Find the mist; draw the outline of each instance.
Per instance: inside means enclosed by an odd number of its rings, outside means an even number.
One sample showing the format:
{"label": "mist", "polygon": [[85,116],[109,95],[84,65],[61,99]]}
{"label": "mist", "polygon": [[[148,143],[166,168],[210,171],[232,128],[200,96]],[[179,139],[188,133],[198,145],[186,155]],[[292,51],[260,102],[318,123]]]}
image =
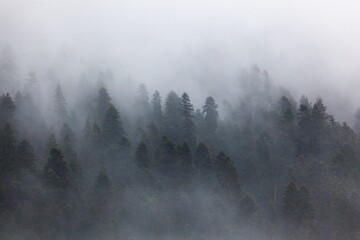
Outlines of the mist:
{"label": "mist", "polygon": [[[0,239],[23,239],[28,233],[31,239],[308,239],[358,239],[360,232],[359,180],[360,164],[360,98],[358,92],[360,88],[360,2],[355,0],[335,1],[251,0],[185,0],[181,1],[167,0],[0,0],[0,224]],[[331,204],[324,203],[328,198]]]}

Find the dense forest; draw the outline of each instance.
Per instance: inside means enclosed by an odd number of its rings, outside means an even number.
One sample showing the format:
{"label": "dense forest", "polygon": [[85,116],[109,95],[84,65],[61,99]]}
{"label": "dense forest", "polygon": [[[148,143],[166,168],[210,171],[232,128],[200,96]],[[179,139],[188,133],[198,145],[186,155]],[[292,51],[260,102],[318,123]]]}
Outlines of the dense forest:
{"label": "dense forest", "polygon": [[275,85],[266,71],[255,67],[242,71],[238,80],[239,96],[228,101],[224,95],[219,101],[216,96],[205,97],[201,106],[193,107],[190,94],[173,91],[163,95],[158,91],[148,92],[153,87],[135,83],[125,79],[114,85],[115,77],[110,70],[85,72],[77,77],[81,79],[70,86],[62,86],[61,73],[47,69],[40,79],[38,73],[30,72],[26,78],[19,77],[16,61],[10,47],[4,47],[0,60],[0,239],[98,239],[275,239],[355,240],[360,238],[360,134],[360,112],[354,127],[338,122],[328,111],[321,97],[311,100],[305,96],[295,100],[289,91]]}

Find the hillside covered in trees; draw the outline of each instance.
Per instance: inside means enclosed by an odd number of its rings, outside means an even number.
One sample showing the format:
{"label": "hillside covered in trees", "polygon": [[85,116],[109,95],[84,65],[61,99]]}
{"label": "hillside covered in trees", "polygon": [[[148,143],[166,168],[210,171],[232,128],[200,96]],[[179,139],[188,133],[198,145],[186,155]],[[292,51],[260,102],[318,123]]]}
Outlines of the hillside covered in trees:
{"label": "hillside covered in trees", "polygon": [[85,71],[72,86],[62,86],[62,80],[54,70],[48,70],[39,78],[38,73],[30,72],[26,78],[19,77],[15,57],[7,46],[2,52],[0,65],[0,239],[8,240],[19,239],[77,239],[105,239],[245,239],[354,240],[360,238],[360,150],[359,121],[353,128],[344,123],[340,123],[329,113],[322,99],[293,98],[290,92],[274,85],[268,73],[256,67],[243,71],[238,80],[239,95],[235,99],[220,102],[215,96],[204,97],[202,105],[194,106],[188,93],[149,91],[152,87],[122,79],[119,84],[114,84],[114,76],[110,70],[97,72]]}

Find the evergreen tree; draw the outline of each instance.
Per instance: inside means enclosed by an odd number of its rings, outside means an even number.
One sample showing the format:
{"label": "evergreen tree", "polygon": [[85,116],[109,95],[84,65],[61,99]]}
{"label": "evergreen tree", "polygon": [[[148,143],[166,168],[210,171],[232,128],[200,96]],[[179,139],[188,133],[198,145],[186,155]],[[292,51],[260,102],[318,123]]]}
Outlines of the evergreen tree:
{"label": "evergreen tree", "polygon": [[151,103],[152,107],[152,118],[154,123],[160,131],[162,128],[164,123],[164,119],[161,102],[161,97],[159,92],[157,91],[156,90],[152,97]]}
{"label": "evergreen tree", "polygon": [[99,123],[103,122],[105,116],[107,111],[111,105],[111,99],[107,91],[104,87],[101,87],[98,92],[97,104],[95,120]]}
{"label": "evergreen tree", "polygon": [[181,104],[178,95],[173,91],[171,91],[167,96],[165,104],[164,119],[165,117],[165,127],[166,135],[171,141],[175,142],[179,142],[180,138],[180,135],[179,126],[182,126]]}
{"label": "evergreen tree", "polygon": [[49,190],[57,192],[60,198],[66,197],[66,195],[72,186],[72,184],[70,176],[70,172],[67,164],[65,161],[61,151],[55,148],[52,148],[47,162],[44,168],[42,177],[45,185]]}
{"label": "evergreen tree", "polygon": [[179,167],[180,173],[179,171],[180,178],[182,183],[186,185],[190,183],[192,179],[193,173],[194,175],[193,163],[193,159],[191,151],[189,146],[185,141],[183,144],[178,146],[177,148],[177,152],[179,163]]}
{"label": "evergreen tree", "polygon": [[147,148],[144,142],[142,141],[141,141],[138,146],[136,150],[135,159],[137,166],[140,169],[146,169],[148,168],[150,164],[150,160],[148,154]]}
{"label": "evergreen tree", "polygon": [[306,239],[310,237],[309,235],[311,231],[312,223],[314,216],[312,204],[310,195],[307,189],[303,186],[299,188],[297,186],[292,180],[288,185],[286,189],[285,195],[283,199],[283,213],[287,224],[288,232],[288,237],[291,239]]}
{"label": "evergreen tree", "polygon": [[36,167],[35,161],[36,162],[34,150],[33,148],[28,141],[24,140],[20,142],[17,148],[17,152],[16,154],[17,160],[21,166],[23,168],[28,170],[35,173]]}
{"label": "evergreen tree", "polygon": [[182,135],[183,140],[190,144],[191,147],[195,147],[196,141],[196,134],[194,120],[194,111],[193,106],[190,101],[190,99],[187,93],[183,93],[181,100],[181,105],[183,121],[183,132],[182,130],[183,137]]}
{"label": "evergreen tree", "polygon": [[104,141],[107,144],[112,144],[119,143],[122,138],[124,134],[124,130],[123,129],[122,124],[118,110],[116,109],[114,105],[110,104],[110,106],[107,111],[104,118],[102,125],[102,129],[103,133]]}
{"label": "evergreen tree", "polygon": [[201,143],[197,146],[197,148],[194,157],[194,165],[198,171],[201,171],[208,170],[212,169],[211,157],[210,156],[209,150],[205,144]]}
{"label": "evergreen tree", "polygon": [[221,192],[222,192],[231,199],[237,200],[240,199],[241,189],[241,185],[240,185],[238,173],[231,159],[222,152],[220,152],[217,157],[215,163],[216,179]]}
{"label": "evergreen tree", "polygon": [[16,107],[14,102],[8,92],[6,95],[2,95],[0,98],[0,127],[3,128],[8,123],[12,125],[15,123],[15,113]]}
{"label": "evergreen tree", "polygon": [[205,104],[202,108],[203,108],[203,112],[204,116],[206,131],[211,135],[209,136],[214,136],[215,132],[217,128],[218,113],[217,109],[218,105],[215,102],[214,98],[210,96],[208,97],[207,98]]}
{"label": "evergreen tree", "polygon": [[78,160],[76,151],[75,150],[75,134],[67,124],[64,124],[62,128],[60,133],[62,142],[61,141],[61,146],[62,152],[64,156],[65,161],[68,163],[69,167],[74,178],[80,180],[82,174],[81,173],[81,169],[80,164]]}

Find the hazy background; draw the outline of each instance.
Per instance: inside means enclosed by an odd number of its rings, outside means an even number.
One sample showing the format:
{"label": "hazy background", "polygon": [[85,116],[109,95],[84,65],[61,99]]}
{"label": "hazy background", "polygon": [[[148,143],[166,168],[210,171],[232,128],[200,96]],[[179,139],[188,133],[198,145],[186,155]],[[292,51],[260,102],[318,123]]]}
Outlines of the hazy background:
{"label": "hazy background", "polygon": [[231,90],[242,69],[256,64],[262,69],[267,69],[276,84],[284,86],[292,91],[296,97],[304,93],[313,98],[319,95],[323,96],[330,112],[335,114],[339,121],[346,120],[351,121],[354,109],[360,106],[360,97],[358,93],[360,89],[360,2],[356,0],[286,0],[253,0],[249,1],[211,0],[151,0],[116,0],[0,0],[0,48],[9,42],[16,55],[21,79],[25,78],[28,71],[33,70],[41,74],[48,66],[67,73],[69,77],[62,79],[63,83],[75,81],[79,78],[81,72],[94,66],[98,68],[111,68],[116,78],[130,76],[138,82],[144,82],[151,92],[156,88],[164,93],[170,89],[188,92],[197,106],[204,100],[198,86],[205,86],[209,93],[219,88]]}

